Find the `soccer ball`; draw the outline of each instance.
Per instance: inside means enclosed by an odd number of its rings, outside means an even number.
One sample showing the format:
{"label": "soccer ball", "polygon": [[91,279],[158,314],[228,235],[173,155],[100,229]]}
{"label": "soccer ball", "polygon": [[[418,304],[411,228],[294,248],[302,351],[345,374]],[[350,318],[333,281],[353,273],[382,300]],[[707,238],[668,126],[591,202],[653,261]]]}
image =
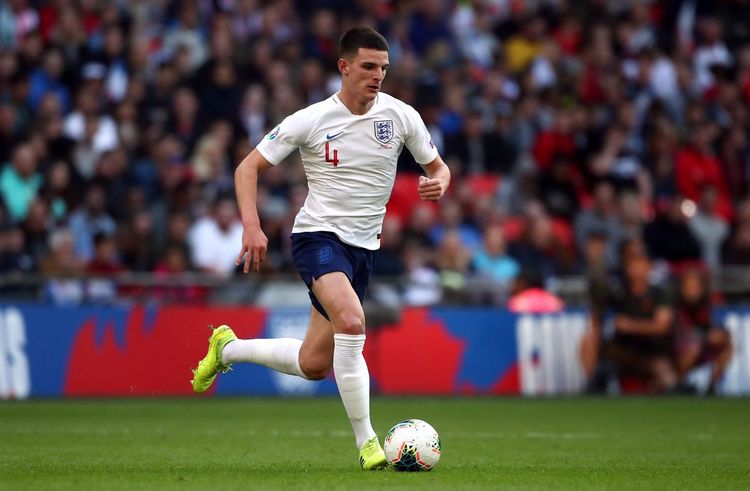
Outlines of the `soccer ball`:
{"label": "soccer ball", "polygon": [[397,424],[388,431],[384,443],[384,449],[387,460],[398,471],[429,471],[438,463],[441,453],[441,444],[439,436],[435,429],[424,421],[417,419],[408,419]]}

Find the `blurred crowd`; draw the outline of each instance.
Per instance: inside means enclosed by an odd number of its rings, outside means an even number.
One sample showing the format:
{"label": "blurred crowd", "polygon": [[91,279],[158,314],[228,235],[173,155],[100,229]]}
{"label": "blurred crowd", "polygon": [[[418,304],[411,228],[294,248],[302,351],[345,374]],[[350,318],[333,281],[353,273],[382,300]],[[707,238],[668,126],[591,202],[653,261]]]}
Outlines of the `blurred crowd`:
{"label": "blurred crowd", "polygon": [[[242,228],[233,199],[233,169],[267,131],[295,110],[328,97],[338,89],[337,38],[348,27],[365,23],[379,29],[390,42],[390,67],[382,89],[417,108],[454,176],[451,194],[437,206],[415,200],[418,167],[404,151],[384,228],[376,275],[406,278],[406,303],[423,304],[452,299],[482,303],[502,303],[521,283],[546,284],[570,275],[589,276],[622,270],[621,251],[628,243],[641,243],[663,278],[686,263],[700,262],[709,274],[728,264],[750,264],[750,197],[748,193],[750,108],[750,5],[746,1],[475,0],[353,1],[231,0],[7,0],[0,5],[0,272],[34,272],[55,277],[149,271],[161,277],[197,270],[220,278],[234,275]],[[305,176],[297,155],[261,175],[258,209],[270,244],[265,273],[293,272],[287,241],[293,218],[306,195]]]}

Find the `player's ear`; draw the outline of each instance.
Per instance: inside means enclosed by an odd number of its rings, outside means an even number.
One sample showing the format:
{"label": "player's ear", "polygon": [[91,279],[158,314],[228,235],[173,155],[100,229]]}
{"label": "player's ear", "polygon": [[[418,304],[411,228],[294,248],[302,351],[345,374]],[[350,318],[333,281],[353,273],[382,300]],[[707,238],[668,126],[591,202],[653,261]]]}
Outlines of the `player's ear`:
{"label": "player's ear", "polygon": [[348,64],[346,60],[342,58],[341,57],[338,61],[338,68],[341,74],[344,75],[348,75]]}

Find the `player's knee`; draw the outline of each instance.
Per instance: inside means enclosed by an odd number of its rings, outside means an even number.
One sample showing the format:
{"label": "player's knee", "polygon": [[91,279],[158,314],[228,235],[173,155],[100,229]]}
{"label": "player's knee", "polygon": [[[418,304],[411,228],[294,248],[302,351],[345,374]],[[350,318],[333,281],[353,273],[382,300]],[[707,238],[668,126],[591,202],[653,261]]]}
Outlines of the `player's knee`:
{"label": "player's knee", "polygon": [[334,318],[334,332],[341,334],[347,334],[356,335],[365,333],[365,325],[363,317],[357,313],[342,313]]}
{"label": "player's knee", "polygon": [[331,369],[331,362],[320,359],[310,359],[300,358],[300,367],[305,376],[309,380],[322,380],[327,377]]}
{"label": "player's knee", "polygon": [[305,376],[308,380],[317,381],[325,379],[328,375],[331,369],[327,367],[320,367],[318,368],[308,368],[307,370],[303,369]]}

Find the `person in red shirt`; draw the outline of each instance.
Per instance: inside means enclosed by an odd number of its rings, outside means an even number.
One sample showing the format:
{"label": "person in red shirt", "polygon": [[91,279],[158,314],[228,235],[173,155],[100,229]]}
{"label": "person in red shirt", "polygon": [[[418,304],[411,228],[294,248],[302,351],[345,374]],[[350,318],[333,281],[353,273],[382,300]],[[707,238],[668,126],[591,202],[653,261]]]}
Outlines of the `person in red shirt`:
{"label": "person in red shirt", "polygon": [[94,256],[90,262],[86,265],[86,272],[95,276],[107,276],[125,271],[125,269],[118,260],[116,243],[113,237],[104,233],[97,233],[94,237]]}
{"label": "person in red shirt", "polygon": [[690,144],[677,152],[675,159],[675,172],[677,187],[680,193],[689,199],[696,202],[699,200],[702,188],[707,185],[713,186],[718,193],[717,213],[727,221],[731,221],[733,214],[731,195],[726,179],[718,159],[714,154],[711,145],[716,133],[714,126],[708,122],[701,122],[692,127]]}
{"label": "person in red shirt", "polygon": [[555,156],[562,157],[574,158],[576,151],[574,136],[574,120],[570,111],[562,111],[557,114],[553,127],[539,133],[533,145],[532,154],[540,171],[547,171],[552,165]]}

